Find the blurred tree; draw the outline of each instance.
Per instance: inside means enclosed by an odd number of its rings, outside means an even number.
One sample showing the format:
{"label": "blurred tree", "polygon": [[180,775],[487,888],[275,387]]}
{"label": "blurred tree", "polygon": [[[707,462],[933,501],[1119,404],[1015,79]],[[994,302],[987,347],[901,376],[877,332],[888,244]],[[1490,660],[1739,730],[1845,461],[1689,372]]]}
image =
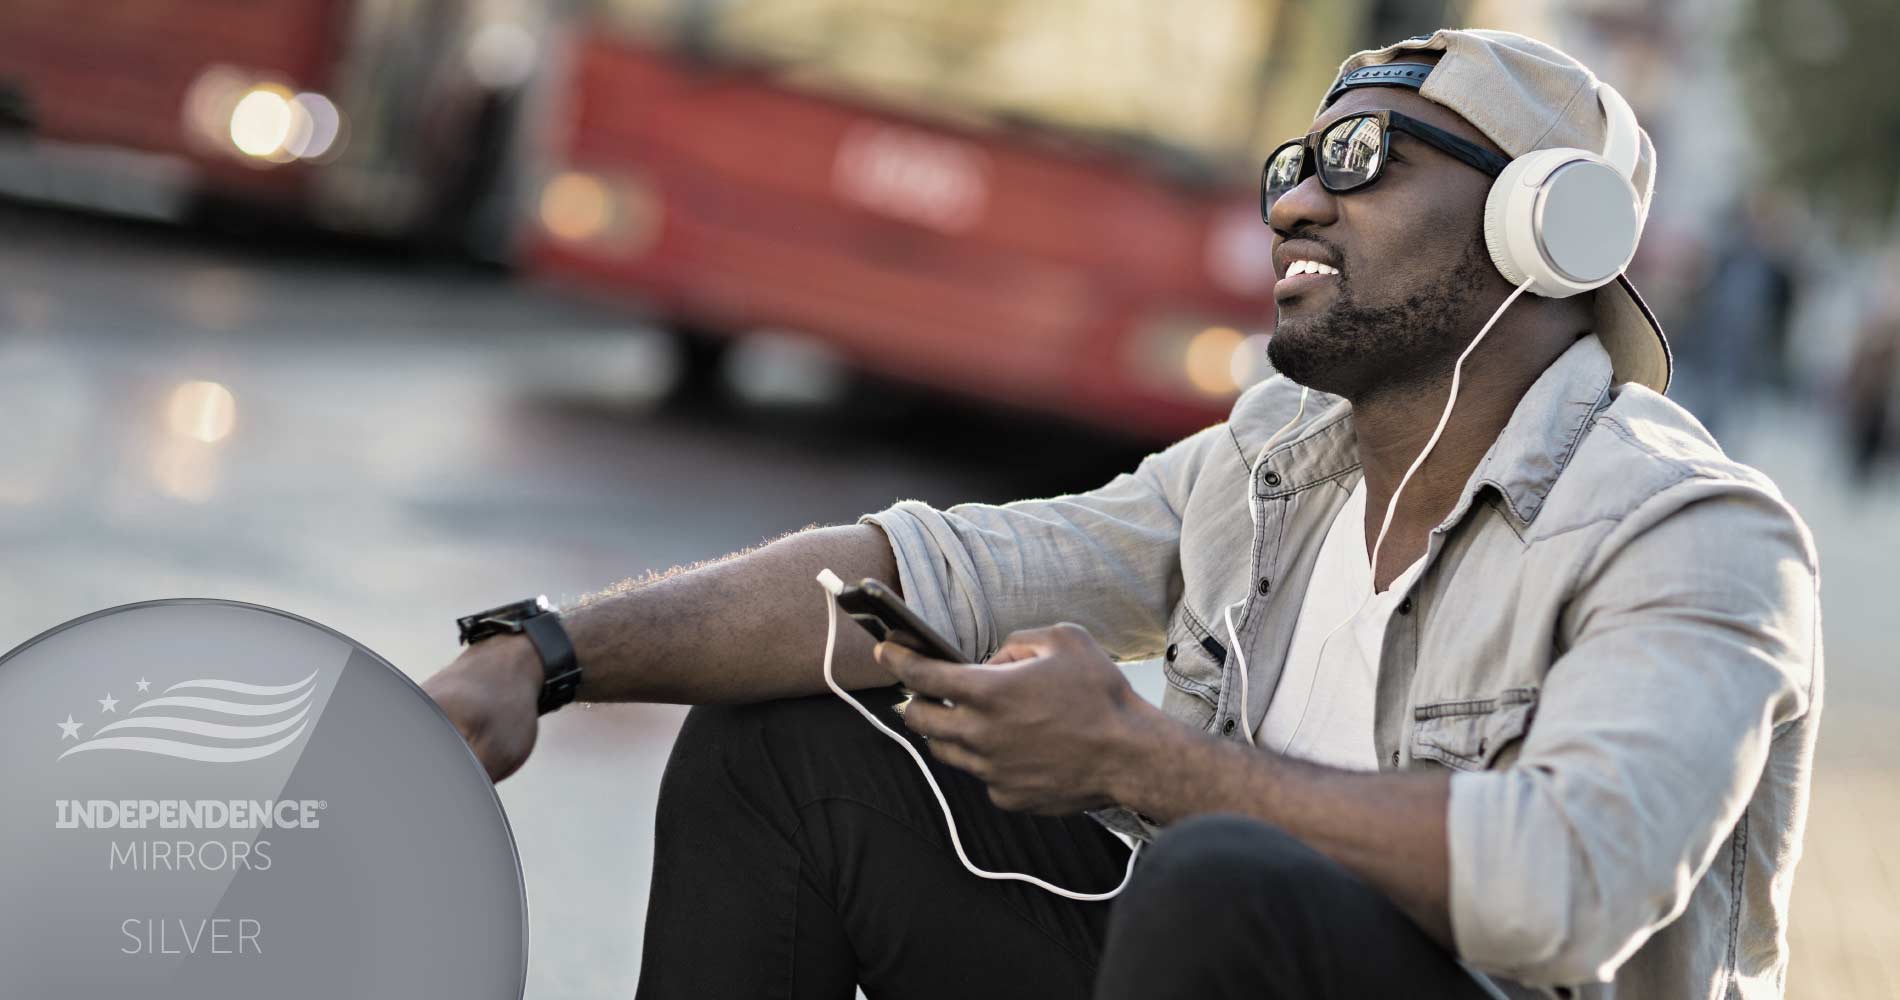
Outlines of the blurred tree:
{"label": "blurred tree", "polygon": [[1470,4],[1461,0],[1377,0],[1371,7],[1361,47],[1381,47],[1416,35],[1427,34],[1440,28],[1466,26]]}
{"label": "blurred tree", "polygon": [[1900,38],[1900,4],[1892,0],[1745,0],[1731,44],[1738,77],[1749,88],[1743,100],[1756,126],[1767,181],[1804,194],[1817,211],[1834,220],[1846,237],[1855,242],[1878,241],[1894,228],[1900,191],[1900,85],[1895,84],[1889,60],[1894,39]]}

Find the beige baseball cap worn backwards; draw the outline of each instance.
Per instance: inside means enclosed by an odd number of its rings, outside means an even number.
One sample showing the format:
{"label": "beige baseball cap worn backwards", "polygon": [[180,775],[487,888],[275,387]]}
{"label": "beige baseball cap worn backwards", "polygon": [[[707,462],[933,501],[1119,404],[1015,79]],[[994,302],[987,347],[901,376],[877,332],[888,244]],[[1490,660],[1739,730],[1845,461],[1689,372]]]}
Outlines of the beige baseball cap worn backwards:
{"label": "beige baseball cap worn backwards", "polygon": [[[1445,28],[1381,48],[1357,52],[1345,60],[1320,106],[1322,112],[1344,89],[1340,84],[1354,71],[1404,61],[1408,52],[1443,52],[1437,64],[1425,72],[1368,73],[1354,79],[1353,85],[1405,86],[1461,115],[1512,158],[1540,149],[1567,147],[1601,151],[1608,131],[1608,118],[1597,98],[1597,77],[1576,59],[1549,45],[1511,32]],[[1595,332],[1611,359],[1616,382],[1637,382],[1660,393],[1666,391],[1671,373],[1671,355],[1661,327],[1626,276],[1621,275],[1594,292]],[[1648,134],[1639,130],[1640,155],[1632,182],[1640,201],[1638,219],[1647,218],[1654,182],[1655,150]]]}

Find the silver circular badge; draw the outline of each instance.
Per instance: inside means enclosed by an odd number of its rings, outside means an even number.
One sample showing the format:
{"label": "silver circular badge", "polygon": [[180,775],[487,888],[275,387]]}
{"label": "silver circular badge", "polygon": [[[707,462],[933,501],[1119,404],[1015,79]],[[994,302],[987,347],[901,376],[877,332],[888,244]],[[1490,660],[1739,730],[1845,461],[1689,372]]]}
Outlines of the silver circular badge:
{"label": "silver circular badge", "polygon": [[330,629],[277,610],[223,600],[175,600],[123,606],[87,616],[43,633],[0,660],[0,997],[135,996],[145,999],[440,997],[519,1000],[525,988],[527,938],[525,895],[515,845],[493,786],[461,737],[429,697],[386,660]]}

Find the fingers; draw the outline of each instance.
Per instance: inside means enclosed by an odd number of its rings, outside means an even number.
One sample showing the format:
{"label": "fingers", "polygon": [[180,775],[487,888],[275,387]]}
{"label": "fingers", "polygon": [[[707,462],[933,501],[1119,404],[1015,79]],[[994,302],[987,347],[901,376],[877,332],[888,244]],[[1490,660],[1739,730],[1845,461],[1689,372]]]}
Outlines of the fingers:
{"label": "fingers", "polygon": [[1003,645],[984,662],[988,665],[998,665],[1033,658],[1041,654],[1036,649],[1025,643],[1015,642],[1016,635],[1012,635]]}
{"label": "fingers", "polygon": [[991,767],[989,761],[963,746],[951,741],[933,739],[930,743],[929,749],[932,755],[945,764],[963,771],[987,783],[991,774]]}
{"label": "fingers", "polygon": [[914,692],[934,698],[956,702],[982,703],[985,699],[995,678],[986,676],[980,667],[964,664],[956,664],[925,657],[895,643],[886,641],[878,643],[873,650],[875,659]]}
{"label": "fingers", "polygon": [[930,700],[918,700],[912,702],[904,714],[906,727],[934,742],[949,741],[969,746],[978,741],[983,723],[969,711],[961,711]]}
{"label": "fingers", "polygon": [[1092,636],[1084,627],[1064,622],[1048,627],[1021,630],[1011,633],[986,663],[997,664],[1033,658],[1096,645]]}

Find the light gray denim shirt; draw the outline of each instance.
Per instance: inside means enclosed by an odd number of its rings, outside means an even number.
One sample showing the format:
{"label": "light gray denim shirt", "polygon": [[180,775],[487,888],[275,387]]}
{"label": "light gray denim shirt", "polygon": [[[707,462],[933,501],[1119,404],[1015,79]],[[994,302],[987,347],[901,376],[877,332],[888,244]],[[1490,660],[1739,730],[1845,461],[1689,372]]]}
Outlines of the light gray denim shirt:
{"label": "light gray denim shirt", "polygon": [[[1612,385],[1610,361],[1594,336],[1582,337],[1538,379],[1471,476],[1456,507],[1431,534],[1423,568],[1389,623],[1379,666],[1373,739],[1385,769],[1449,769],[1450,912],[1458,956],[1514,995],[1644,998],[1776,997],[1784,988],[1789,890],[1801,846],[1822,684],[1817,561],[1808,529],[1765,476],[1726,457],[1691,415],[1638,384]],[[1254,469],[1256,452],[1296,411],[1299,388],[1277,376],[1244,392],[1228,418],[1144,459],[1136,469],[1089,493],[941,510],[908,500],[866,517],[890,537],[906,603],[979,662],[1013,631],[1067,621],[1085,626],[1117,660],[1163,659],[1166,713],[1222,738],[1240,739],[1237,677],[1220,611],[1231,602],[1251,671],[1245,719],[1260,720],[1274,691],[1323,537],[1360,475],[1350,404],[1315,393],[1303,417]],[[1119,807],[1095,814],[1106,826],[1148,838],[1156,828]]]}

